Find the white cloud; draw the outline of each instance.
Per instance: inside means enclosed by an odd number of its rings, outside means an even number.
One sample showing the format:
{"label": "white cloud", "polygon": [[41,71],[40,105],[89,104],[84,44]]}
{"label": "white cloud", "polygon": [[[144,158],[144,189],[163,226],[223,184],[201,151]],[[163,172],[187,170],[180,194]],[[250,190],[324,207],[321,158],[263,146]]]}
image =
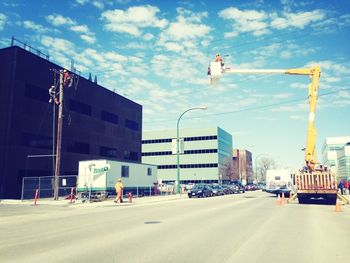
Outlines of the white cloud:
{"label": "white cloud", "polygon": [[308,86],[304,84],[306,83],[292,83],[290,86],[291,88],[296,89],[306,89],[307,87]]}
{"label": "white cloud", "polygon": [[55,26],[63,26],[76,33],[81,34],[80,38],[87,43],[92,44],[96,43],[96,39],[94,35],[89,29],[87,25],[81,25],[77,24],[77,22],[68,17],[65,17],[59,14],[54,14],[46,16],[46,20],[50,23]]}
{"label": "white cloud", "polygon": [[43,36],[41,42],[44,46],[53,50],[65,52],[65,53],[70,54],[74,53],[74,51],[75,47],[73,43],[67,40],[60,38],[55,38],[48,36]]}
{"label": "white cloud", "polygon": [[164,28],[169,22],[165,19],[161,19],[157,18],[157,13],[161,12],[157,7],[148,5],[138,6],[130,7],[125,11],[120,9],[110,10],[103,12],[100,18],[106,22],[105,29],[109,31],[129,34],[133,36],[140,36],[142,33],[142,28],[152,27],[155,28]]}
{"label": "white cloud", "polygon": [[143,38],[146,42],[147,41],[154,39],[154,35],[150,33],[148,33],[144,35]]}
{"label": "white cloud", "polygon": [[44,33],[48,31],[48,29],[44,27],[41,25],[40,25],[28,20],[27,20],[23,22],[23,26],[24,28],[33,30],[39,33]]}
{"label": "white cloud", "polygon": [[[235,7],[230,7],[222,10],[218,13],[219,17],[232,23],[232,31],[223,33],[226,38],[235,37],[242,33],[250,33],[256,36],[263,35],[269,33],[271,28],[279,30],[290,28],[295,28],[302,29],[315,22],[323,20],[326,16],[325,11],[319,9],[306,12],[296,12],[296,13],[284,11],[280,17],[276,12],[269,14],[263,11],[251,10],[241,10]],[[287,53],[281,54],[287,58],[290,55]]]}
{"label": "white cloud", "polygon": [[[339,96],[344,99],[350,99],[350,92],[345,90],[341,90],[343,91],[339,91]],[[350,101],[347,102],[350,103]]]}
{"label": "white cloud", "polygon": [[306,26],[314,22],[319,21],[325,18],[326,15],[324,11],[320,10],[315,10],[313,11],[306,12],[290,13],[284,12],[282,16],[283,17],[279,17],[275,14],[272,16],[271,27],[278,29],[283,29],[293,27],[302,29]]}
{"label": "white cloud", "polygon": [[168,27],[161,33],[159,37],[158,46],[165,48],[168,51],[179,52],[183,52],[189,50],[194,50],[198,49],[197,45],[208,45],[208,42],[203,41],[204,38],[209,38],[207,37],[211,29],[211,28],[203,23],[202,19],[208,16],[206,12],[197,13],[181,8],[177,8],[178,15],[175,22],[170,23]]}
{"label": "white cloud", "polygon": [[0,13],[0,30],[3,30],[7,20],[7,16],[4,14]]}
{"label": "white cloud", "polygon": [[279,93],[281,94],[277,94],[273,95],[273,98],[280,99],[284,99],[289,98],[293,95],[289,93]]}
{"label": "white cloud", "polygon": [[[112,5],[113,3],[113,1],[109,0],[75,0],[76,3],[80,5],[90,4],[95,7],[101,10],[102,9],[104,9],[105,5]],[[120,0],[115,0],[115,2],[120,3],[123,1]],[[129,1],[131,0],[125,0],[124,2]]]}
{"label": "white cloud", "polygon": [[69,29],[75,32],[82,33],[89,33],[89,30],[87,26],[85,25],[73,25],[75,26],[71,26]]}
{"label": "white cloud", "polygon": [[94,36],[82,34],[81,36],[80,34],[80,38],[86,42],[90,44],[94,44],[96,42],[96,38]]}
{"label": "white cloud", "polygon": [[71,25],[75,25],[76,23],[76,22],[68,17],[65,17],[61,15],[57,14],[54,14],[46,16],[46,20],[50,23],[55,26],[61,26],[66,25],[70,26]]}
{"label": "white cloud", "polygon": [[306,119],[304,115],[290,115],[289,118],[293,120],[298,120],[305,121]]}
{"label": "white cloud", "polygon": [[234,7],[230,7],[220,11],[218,15],[225,20],[232,21],[232,32],[225,32],[225,37],[232,37],[236,36],[240,33],[245,33],[249,32],[257,36],[262,35],[268,33],[268,22],[267,20],[268,16],[265,12],[261,11],[251,10],[241,10]]}

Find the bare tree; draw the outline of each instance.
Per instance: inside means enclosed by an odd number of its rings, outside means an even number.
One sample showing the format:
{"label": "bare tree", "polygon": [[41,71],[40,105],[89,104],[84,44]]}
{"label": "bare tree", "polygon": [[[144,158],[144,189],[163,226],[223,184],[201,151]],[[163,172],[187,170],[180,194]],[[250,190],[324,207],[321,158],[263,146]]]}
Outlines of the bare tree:
{"label": "bare tree", "polygon": [[266,181],[266,171],[270,169],[274,169],[275,167],[275,162],[272,158],[266,157],[264,157],[259,160],[259,166],[260,176],[262,180],[262,181]]}
{"label": "bare tree", "polygon": [[223,161],[223,163],[220,168],[220,172],[224,180],[232,180],[234,176],[234,169],[233,165],[232,158],[225,158]]}

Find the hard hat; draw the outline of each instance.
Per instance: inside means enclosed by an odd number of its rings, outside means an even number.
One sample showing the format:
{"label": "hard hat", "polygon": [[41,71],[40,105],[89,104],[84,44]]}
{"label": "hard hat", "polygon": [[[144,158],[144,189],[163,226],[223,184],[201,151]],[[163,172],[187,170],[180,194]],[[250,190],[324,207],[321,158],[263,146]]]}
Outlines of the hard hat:
{"label": "hard hat", "polygon": [[217,52],[216,56],[220,56],[219,52],[218,54]]}
{"label": "hard hat", "polygon": [[119,179],[116,181],[121,182],[121,178],[117,178]]}

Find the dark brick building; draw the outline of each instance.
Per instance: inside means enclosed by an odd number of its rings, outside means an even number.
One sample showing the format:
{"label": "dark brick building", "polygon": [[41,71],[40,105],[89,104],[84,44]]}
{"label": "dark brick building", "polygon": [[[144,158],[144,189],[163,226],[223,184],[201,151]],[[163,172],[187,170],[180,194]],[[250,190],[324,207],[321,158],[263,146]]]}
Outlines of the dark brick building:
{"label": "dark brick building", "polygon": [[[20,198],[22,178],[30,176],[54,176],[54,159],[50,157],[29,158],[28,156],[47,155],[53,155],[55,141],[53,141],[58,108],[53,121],[54,105],[49,103],[49,95],[48,91],[53,82],[53,71],[49,70],[62,68],[44,58],[16,46],[0,49],[0,198]],[[84,78],[80,77],[77,87],[73,86],[64,90],[63,124],[61,166],[60,175],[77,174],[79,160],[96,159],[127,160],[141,163],[142,110],[142,106]]]}

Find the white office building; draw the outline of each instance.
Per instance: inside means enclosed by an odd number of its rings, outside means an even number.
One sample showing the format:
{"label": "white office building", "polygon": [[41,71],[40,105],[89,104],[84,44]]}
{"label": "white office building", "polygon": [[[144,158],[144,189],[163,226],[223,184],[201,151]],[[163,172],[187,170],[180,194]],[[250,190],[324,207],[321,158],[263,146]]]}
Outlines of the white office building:
{"label": "white office building", "polygon": [[350,180],[350,136],[345,136],[343,137],[327,137],[323,145],[322,150],[322,156],[323,164],[332,169],[337,175],[338,180],[341,179],[345,179]]}
{"label": "white office building", "polygon": [[[209,183],[220,182],[229,178],[223,178],[220,171],[221,165],[227,160],[232,158],[232,135],[217,126],[213,128],[199,129],[180,129],[179,134],[181,152],[179,156],[180,172],[180,183],[199,182],[204,182]],[[177,132],[175,128],[174,130],[144,131],[142,142],[142,163],[157,165],[158,169],[158,179],[161,183],[177,182],[177,163],[176,144]]]}

